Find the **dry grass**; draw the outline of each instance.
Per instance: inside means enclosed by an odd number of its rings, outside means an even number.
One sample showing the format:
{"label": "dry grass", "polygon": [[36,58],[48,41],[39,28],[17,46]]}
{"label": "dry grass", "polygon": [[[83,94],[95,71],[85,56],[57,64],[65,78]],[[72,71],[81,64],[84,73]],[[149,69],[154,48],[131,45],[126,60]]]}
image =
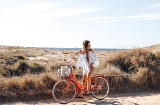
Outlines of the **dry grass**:
{"label": "dry grass", "polygon": [[114,55],[109,55],[111,56],[107,58],[106,61],[102,62],[104,66],[102,66],[107,68],[103,69],[106,71],[106,75],[114,75],[116,76],[110,77],[109,78],[108,76],[111,89],[111,93],[120,92],[132,92],[141,91],[156,90],[160,90],[160,67],[160,55],[158,52],[156,53],[151,52],[151,50],[139,49],[135,49],[131,50],[128,50],[120,51],[112,53]]}
{"label": "dry grass", "polygon": [[[160,56],[160,52],[152,52],[152,50],[148,48],[149,49],[137,49],[120,51],[112,52],[107,57],[108,52],[102,52],[104,53],[99,52],[98,51],[99,55],[102,59],[98,59],[100,60],[100,64],[94,73],[109,75],[108,79],[110,87],[110,93],[127,92],[145,91],[152,90],[160,90]],[[68,65],[64,59],[62,58],[58,59],[60,60],[54,59],[49,59],[49,61],[41,60],[34,60],[32,61],[27,59],[25,55],[22,52],[17,55],[11,53],[7,57],[7,54],[1,53],[0,56],[0,64],[1,62],[0,71],[0,77],[2,77],[1,73],[2,74],[6,73],[6,70],[18,70],[25,71],[24,75],[25,76],[14,78],[7,78],[4,80],[0,80],[0,102],[10,100],[23,100],[39,98],[43,98],[47,97],[51,98],[51,91],[54,84],[57,80],[55,72],[58,69],[63,65]],[[63,53],[65,57],[70,56],[73,54],[75,62],[69,64],[75,65],[76,59],[75,58],[77,55],[78,57],[77,52],[61,52]],[[57,54],[46,50],[40,50],[36,51],[36,49],[33,54],[37,55],[42,54],[44,55],[49,52],[49,54]],[[52,70],[52,74],[43,72],[37,73],[41,75],[35,75],[38,70],[42,71],[51,72]],[[75,72],[82,74],[82,70],[79,69]],[[76,76],[80,79],[83,77],[78,75]],[[40,62],[45,63],[46,63],[46,65],[40,64]],[[9,48],[9,51],[13,50],[13,48]],[[18,50],[19,53],[22,50]],[[29,71],[29,73],[27,72],[26,71]],[[8,65],[10,66],[5,66]],[[130,74],[132,75],[127,75]],[[20,97],[23,96],[25,97]]]}
{"label": "dry grass", "polygon": [[1,82],[1,86],[2,86],[0,91],[1,93],[4,89],[6,93],[7,92],[27,92],[31,91],[38,92],[48,89],[51,89],[56,81],[56,77],[54,75],[48,74],[40,74],[42,75],[33,76],[33,75],[31,76],[27,75],[29,76],[21,77],[13,78],[9,79],[11,78],[5,79],[5,80]]}
{"label": "dry grass", "polygon": [[1,71],[0,74],[4,76],[5,77],[21,76],[22,76],[29,73],[31,74],[35,74],[45,72],[45,67],[42,65],[35,62],[24,60],[19,60],[15,61],[13,64],[7,65],[1,65],[0,70]]}
{"label": "dry grass", "polygon": [[133,73],[137,72],[139,68],[149,68],[147,69],[157,71],[159,70],[160,62],[160,56],[157,52],[156,54],[151,52],[152,51],[141,49],[134,49],[132,50],[126,50],[113,53],[114,54],[110,56],[107,60],[107,64],[112,64],[117,67],[123,71],[127,73]]}
{"label": "dry grass", "polygon": [[[32,76],[34,75],[30,76],[29,75],[25,77],[9,78],[4,80],[0,82],[0,102],[4,102],[8,100],[10,100],[14,101],[14,99],[17,100],[26,100],[30,98],[30,94],[31,96],[31,97],[35,99],[37,97],[32,97],[39,94],[39,95],[41,94],[45,94],[46,92],[46,98],[48,94],[49,96],[51,93],[51,91],[57,79],[53,74],[40,74],[42,75]],[[38,96],[40,97],[44,97],[45,96]]]}

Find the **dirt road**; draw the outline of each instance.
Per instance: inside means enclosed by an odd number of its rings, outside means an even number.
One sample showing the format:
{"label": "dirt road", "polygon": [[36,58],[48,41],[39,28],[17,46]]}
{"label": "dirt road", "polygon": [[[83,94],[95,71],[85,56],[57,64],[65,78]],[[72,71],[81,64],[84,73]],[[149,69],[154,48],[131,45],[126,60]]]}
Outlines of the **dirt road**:
{"label": "dirt road", "polygon": [[[91,95],[88,96],[88,95],[83,98],[77,98],[73,99],[71,103],[67,104],[68,105],[160,105],[160,92],[143,92],[141,93],[137,93],[123,94],[119,94],[109,95],[103,100],[99,101],[97,100]],[[4,105],[58,105],[60,104],[56,102],[51,99],[47,99],[49,100],[34,101],[28,102],[16,102],[1,104]]]}

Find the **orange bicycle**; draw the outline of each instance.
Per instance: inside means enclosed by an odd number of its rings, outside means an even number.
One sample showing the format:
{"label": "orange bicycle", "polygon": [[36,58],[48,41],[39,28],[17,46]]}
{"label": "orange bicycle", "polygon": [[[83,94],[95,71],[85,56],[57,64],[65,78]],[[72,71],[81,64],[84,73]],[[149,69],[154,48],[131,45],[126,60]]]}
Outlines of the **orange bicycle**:
{"label": "orange bicycle", "polygon": [[[87,88],[87,86],[84,86],[79,83],[75,76],[73,72],[74,68],[74,66],[62,66],[60,70],[59,68],[59,78],[60,78],[58,82],[57,81],[53,87],[52,95],[54,99],[58,102],[62,104],[65,104],[71,102],[75,97],[75,95],[79,95],[78,90],[84,91],[85,92]],[[107,95],[109,91],[109,85],[107,81],[107,78],[104,77],[104,75],[94,75],[91,79],[91,84],[90,91],[92,92],[90,92],[96,99],[100,100],[104,99]]]}

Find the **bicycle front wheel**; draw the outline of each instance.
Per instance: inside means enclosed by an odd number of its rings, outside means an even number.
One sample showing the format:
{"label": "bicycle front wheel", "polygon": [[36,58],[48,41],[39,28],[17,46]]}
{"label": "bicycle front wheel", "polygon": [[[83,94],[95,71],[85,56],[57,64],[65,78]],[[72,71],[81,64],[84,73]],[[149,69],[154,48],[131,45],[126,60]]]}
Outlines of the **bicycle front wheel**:
{"label": "bicycle front wheel", "polygon": [[69,82],[65,80],[62,80],[56,83],[55,84],[53,88],[52,95],[55,100],[60,103],[63,104],[69,103],[75,96],[76,92],[76,89],[74,83],[71,81]]}
{"label": "bicycle front wheel", "polygon": [[106,79],[102,77],[97,77],[93,79],[91,88],[91,92],[96,99],[102,100],[103,99],[108,95],[109,91],[109,85]]}

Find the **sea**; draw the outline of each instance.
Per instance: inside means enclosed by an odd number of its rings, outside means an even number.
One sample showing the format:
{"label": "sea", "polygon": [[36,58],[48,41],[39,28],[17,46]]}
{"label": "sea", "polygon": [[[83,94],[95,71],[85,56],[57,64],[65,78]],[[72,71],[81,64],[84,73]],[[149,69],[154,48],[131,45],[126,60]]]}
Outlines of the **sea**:
{"label": "sea", "polygon": [[[64,51],[68,50],[77,51],[83,48],[51,48],[41,47],[41,49],[45,49],[48,50],[46,49],[51,50],[57,50]],[[96,51],[113,51],[122,50],[126,50],[124,49],[120,49],[112,48],[114,49],[110,48],[91,48],[94,49]]]}

